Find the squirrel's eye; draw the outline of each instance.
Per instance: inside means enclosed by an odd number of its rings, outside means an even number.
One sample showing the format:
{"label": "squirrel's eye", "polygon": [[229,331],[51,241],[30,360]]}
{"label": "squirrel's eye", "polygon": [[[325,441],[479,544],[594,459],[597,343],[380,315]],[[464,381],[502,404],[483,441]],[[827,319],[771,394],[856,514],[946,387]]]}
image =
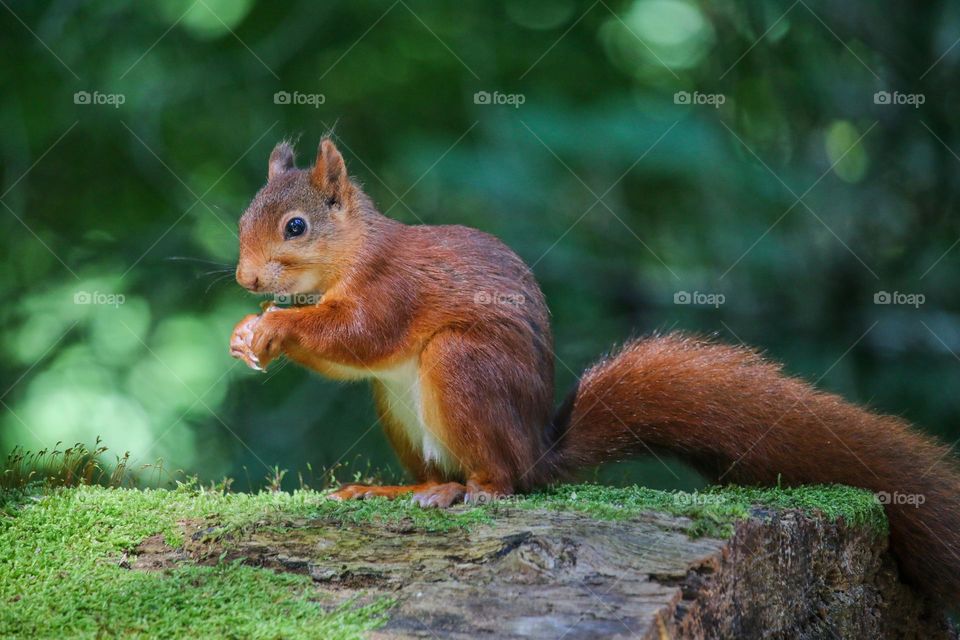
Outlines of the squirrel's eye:
{"label": "squirrel's eye", "polygon": [[285,224],[284,234],[286,239],[302,235],[306,230],[307,225],[303,218],[297,217],[293,217]]}

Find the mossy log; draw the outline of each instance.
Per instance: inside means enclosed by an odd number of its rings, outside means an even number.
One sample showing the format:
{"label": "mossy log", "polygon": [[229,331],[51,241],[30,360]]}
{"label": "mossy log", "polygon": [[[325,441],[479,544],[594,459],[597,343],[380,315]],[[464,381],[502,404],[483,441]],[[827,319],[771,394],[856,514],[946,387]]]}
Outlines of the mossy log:
{"label": "mossy log", "polygon": [[688,537],[693,523],[686,517],[653,512],[621,520],[597,520],[588,513],[509,507],[495,509],[491,521],[461,529],[426,531],[403,521],[351,523],[331,518],[293,518],[223,534],[201,521],[183,521],[185,545],[174,550],[159,535],[143,541],[129,561],[134,570],[158,570],[185,563],[212,564],[233,560],[278,571],[310,575],[317,600],[331,607],[388,596],[396,601],[386,625],[371,634],[375,638],[685,638],[953,638],[942,614],[900,581],[884,535],[870,527],[799,510],[753,507],[748,516],[735,522],[730,538]]}

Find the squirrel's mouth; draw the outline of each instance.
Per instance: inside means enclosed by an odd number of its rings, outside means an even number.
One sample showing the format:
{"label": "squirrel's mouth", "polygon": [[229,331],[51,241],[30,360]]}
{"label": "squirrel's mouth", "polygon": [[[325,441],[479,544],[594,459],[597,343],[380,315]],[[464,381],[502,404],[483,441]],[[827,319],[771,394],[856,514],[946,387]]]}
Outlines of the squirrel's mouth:
{"label": "squirrel's mouth", "polygon": [[272,283],[270,290],[262,292],[271,297],[276,304],[284,306],[312,306],[318,304],[325,292],[318,286],[319,282],[310,274],[292,270],[280,274]]}

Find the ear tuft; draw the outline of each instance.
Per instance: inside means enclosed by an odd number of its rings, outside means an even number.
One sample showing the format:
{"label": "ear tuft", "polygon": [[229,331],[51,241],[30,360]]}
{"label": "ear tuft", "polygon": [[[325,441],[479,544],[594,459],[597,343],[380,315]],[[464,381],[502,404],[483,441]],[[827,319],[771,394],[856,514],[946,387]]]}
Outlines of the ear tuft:
{"label": "ear tuft", "polygon": [[343,158],[336,146],[329,138],[324,138],[320,143],[314,168],[312,169],[311,176],[312,183],[334,201],[341,202],[348,196],[351,186]]}
{"label": "ear tuft", "polygon": [[268,166],[268,180],[272,180],[273,178],[294,168],[295,166],[295,154],[293,145],[287,141],[282,141],[276,145],[270,156]]}

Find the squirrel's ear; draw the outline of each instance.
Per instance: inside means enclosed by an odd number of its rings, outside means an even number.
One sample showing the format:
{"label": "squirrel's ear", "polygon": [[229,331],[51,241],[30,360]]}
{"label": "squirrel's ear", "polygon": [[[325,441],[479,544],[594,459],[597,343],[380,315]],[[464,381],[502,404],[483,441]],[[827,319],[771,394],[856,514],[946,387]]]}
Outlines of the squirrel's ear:
{"label": "squirrel's ear", "polygon": [[268,170],[268,180],[273,179],[274,177],[294,168],[295,164],[294,147],[288,142],[284,141],[277,144],[271,154],[269,159]]}
{"label": "squirrel's ear", "polygon": [[328,138],[324,138],[320,144],[314,168],[312,169],[311,178],[314,186],[336,198],[343,199],[348,193],[351,187],[343,158],[333,142]]}

